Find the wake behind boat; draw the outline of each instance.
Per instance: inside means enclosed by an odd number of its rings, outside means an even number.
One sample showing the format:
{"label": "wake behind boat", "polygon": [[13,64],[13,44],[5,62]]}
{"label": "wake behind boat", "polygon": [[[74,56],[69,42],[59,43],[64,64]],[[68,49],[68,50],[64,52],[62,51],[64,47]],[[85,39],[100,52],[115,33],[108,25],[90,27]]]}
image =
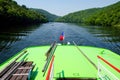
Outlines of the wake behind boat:
{"label": "wake behind boat", "polygon": [[19,52],[14,56],[2,64],[0,64],[0,80],[120,80],[120,63],[119,65],[120,56],[113,52],[109,50],[101,48],[86,46],[77,46],[74,41],[74,44],[76,45],[57,45],[57,43],[55,42],[48,46],[35,46],[26,48],[23,50]]}

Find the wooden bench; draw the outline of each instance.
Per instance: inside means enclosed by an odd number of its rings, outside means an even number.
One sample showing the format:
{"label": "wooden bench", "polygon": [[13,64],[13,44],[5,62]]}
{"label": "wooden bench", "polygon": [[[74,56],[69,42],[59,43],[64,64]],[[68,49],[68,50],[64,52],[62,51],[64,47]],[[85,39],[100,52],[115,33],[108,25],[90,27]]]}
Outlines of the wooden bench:
{"label": "wooden bench", "polygon": [[12,76],[9,80],[29,80],[30,79],[30,75],[32,70],[34,67],[32,64],[34,63],[32,62],[25,62],[23,65],[18,68],[17,69],[17,70]]}
{"label": "wooden bench", "polygon": [[1,71],[0,74],[0,78],[6,73],[8,72],[11,67],[15,64],[17,63],[15,62],[12,63],[7,66],[6,67],[6,68]]}
{"label": "wooden bench", "polygon": [[1,80],[1,79],[5,74],[9,72],[9,70],[13,69],[14,65],[19,64],[15,62],[17,61],[17,60],[26,53],[28,52],[26,51],[25,51],[16,58],[15,59],[14,61],[13,61],[7,66],[2,70],[0,72],[0,80]]}
{"label": "wooden bench", "polygon": [[18,62],[20,63],[16,62],[5,74],[1,77],[0,76],[0,80],[9,80],[9,79],[12,73],[13,74],[15,72],[18,67],[22,65],[23,62]]}
{"label": "wooden bench", "polygon": [[[7,72],[4,68],[3,72],[0,73],[2,73],[0,77],[0,80],[29,80],[30,78],[31,71],[32,71],[35,65],[34,66],[32,61],[27,62],[21,61],[23,62],[15,62],[12,66],[12,64],[7,67],[6,66]],[[8,70],[8,68],[9,68],[9,69]]]}

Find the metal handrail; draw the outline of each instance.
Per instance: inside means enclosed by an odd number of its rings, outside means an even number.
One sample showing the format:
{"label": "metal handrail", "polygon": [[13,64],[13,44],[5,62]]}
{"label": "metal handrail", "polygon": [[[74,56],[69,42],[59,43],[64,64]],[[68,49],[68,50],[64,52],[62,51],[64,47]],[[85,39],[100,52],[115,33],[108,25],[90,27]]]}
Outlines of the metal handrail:
{"label": "metal handrail", "polygon": [[100,56],[97,56],[98,58],[104,62],[115,70],[120,73],[120,69],[119,69],[115,66],[113,65],[109,62]]}
{"label": "metal handrail", "polygon": [[[119,78],[118,78],[105,67],[100,63],[99,59],[100,59],[102,58],[98,57],[98,77],[102,80],[114,80],[112,79],[116,80],[120,80]],[[105,74],[103,75],[100,74],[101,71],[105,71]],[[109,73],[109,77],[108,75]],[[107,74],[107,75],[106,76],[106,74]]]}

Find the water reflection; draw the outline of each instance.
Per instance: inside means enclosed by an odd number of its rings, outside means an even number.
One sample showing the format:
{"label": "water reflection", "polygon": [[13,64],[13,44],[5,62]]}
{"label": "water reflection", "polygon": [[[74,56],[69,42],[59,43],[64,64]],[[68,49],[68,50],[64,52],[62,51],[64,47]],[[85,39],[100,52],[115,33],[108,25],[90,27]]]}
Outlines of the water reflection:
{"label": "water reflection", "polygon": [[96,28],[91,28],[93,27],[89,28],[88,27],[88,31],[93,34],[95,35],[93,36],[100,38],[105,42],[120,42],[120,35],[119,37],[120,33],[120,29],[115,28],[111,27],[104,27],[100,26],[102,27],[96,26]]}
{"label": "water reflection", "polygon": [[16,42],[20,41],[26,36],[39,27],[41,25],[35,25],[33,26],[21,26],[7,27],[5,25],[4,29],[3,26],[1,30],[0,28],[0,57],[1,55],[0,59],[0,63],[7,59],[9,57],[15,54],[16,51],[17,53],[19,49],[15,50],[15,47],[17,46],[14,46]]}
{"label": "water reflection", "polygon": [[12,33],[4,32],[0,32],[0,48],[1,50],[6,49],[8,49],[12,43],[16,42],[17,41],[22,40],[20,39],[24,36],[26,36],[26,34],[16,33]]}
{"label": "water reflection", "polygon": [[107,48],[119,54],[120,54],[119,51],[120,53],[120,28],[111,27],[107,26],[109,27],[95,26],[84,26],[86,25],[82,26],[84,25],[81,26],[79,23],[80,26],[85,28],[86,28],[86,29],[89,33],[93,34],[94,38],[95,37],[103,43],[102,46],[102,47]]}

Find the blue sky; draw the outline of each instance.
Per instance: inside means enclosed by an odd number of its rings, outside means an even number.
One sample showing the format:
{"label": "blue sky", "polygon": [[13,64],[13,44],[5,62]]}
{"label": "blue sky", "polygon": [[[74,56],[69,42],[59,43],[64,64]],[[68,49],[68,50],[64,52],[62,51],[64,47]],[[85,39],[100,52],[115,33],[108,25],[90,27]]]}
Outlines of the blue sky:
{"label": "blue sky", "polygon": [[115,3],[119,1],[120,1],[120,0],[13,0],[15,1],[20,5],[25,5],[29,8],[38,8],[46,10],[51,13],[61,16],[65,15],[69,13],[77,11],[86,9],[90,8],[94,8],[107,6]]}

